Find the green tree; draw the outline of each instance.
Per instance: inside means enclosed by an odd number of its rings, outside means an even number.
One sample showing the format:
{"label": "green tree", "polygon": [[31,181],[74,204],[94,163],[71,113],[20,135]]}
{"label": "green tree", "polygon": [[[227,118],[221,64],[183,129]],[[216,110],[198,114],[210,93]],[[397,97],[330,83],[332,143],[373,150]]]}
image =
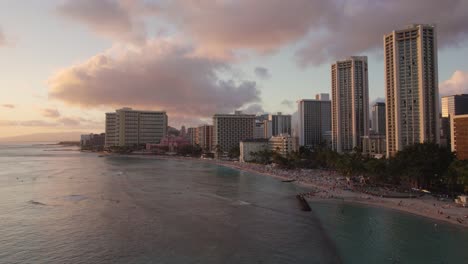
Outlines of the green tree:
{"label": "green tree", "polygon": [[234,146],[236,147],[231,148],[228,153],[229,158],[233,159],[237,158],[238,159],[240,155],[240,150],[239,146]]}
{"label": "green tree", "polygon": [[441,147],[433,143],[419,143],[407,147],[403,150],[397,153],[390,161],[390,172],[394,175],[401,175],[401,179],[416,187],[423,188],[432,188],[439,189],[443,187],[444,182],[443,177],[446,173],[448,168],[454,159],[454,154],[447,149],[448,148]]}

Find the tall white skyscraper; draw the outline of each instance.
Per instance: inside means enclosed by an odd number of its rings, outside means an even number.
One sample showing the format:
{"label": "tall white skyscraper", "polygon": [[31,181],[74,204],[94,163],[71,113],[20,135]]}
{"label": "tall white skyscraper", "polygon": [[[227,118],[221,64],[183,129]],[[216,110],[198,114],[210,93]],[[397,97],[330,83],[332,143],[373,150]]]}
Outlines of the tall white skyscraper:
{"label": "tall white skyscraper", "polygon": [[106,147],[115,146],[133,146],[142,145],[148,143],[159,143],[161,139],[167,135],[167,130],[168,118],[165,111],[144,111],[134,110],[130,108],[123,108],[111,113],[106,113],[106,128],[105,145]]}
{"label": "tall white skyscraper", "polygon": [[437,62],[437,41],[436,28],[431,25],[418,25],[409,25],[406,29],[394,31],[384,36],[384,57],[386,97],[387,145],[387,156],[392,156],[406,146],[417,143],[428,142],[439,143],[440,139],[438,75]]}
{"label": "tall white skyscraper", "polygon": [[331,66],[332,84],[332,148],[339,153],[352,151],[356,148],[362,148],[362,142],[361,137],[369,134],[369,124],[368,73],[367,56],[354,56],[344,60],[338,61]]}
{"label": "tall white skyscraper", "polygon": [[322,100],[304,99],[297,102],[298,104],[298,129],[299,145],[314,148],[322,145],[325,146],[329,144],[326,140],[326,135],[331,129],[331,101],[327,100]]}

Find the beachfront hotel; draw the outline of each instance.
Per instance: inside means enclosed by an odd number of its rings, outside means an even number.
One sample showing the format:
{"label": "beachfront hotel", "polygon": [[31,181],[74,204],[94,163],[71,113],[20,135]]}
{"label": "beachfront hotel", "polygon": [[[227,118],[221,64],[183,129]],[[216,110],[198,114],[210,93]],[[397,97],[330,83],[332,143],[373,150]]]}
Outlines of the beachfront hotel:
{"label": "beachfront hotel", "polygon": [[366,56],[353,56],[344,60],[338,61],[331,66],[332,86],[332,148],[339,153],[349,152],[362,147],[362,142],[361,138],[368,135],[369,131],[369,104],[368,93],[369,89],[368,84],[368,65]]}
{"label": "beachfront hotel", "polygon": [[214,148],[212,147],[213,141],[213,125],[201,125],[196,129],[197,137],[196,141],[199,146],[200,146],[202,150],[206,151],[210,151]]}
{"label": "beachfront hotel", "polygon": [[278,114],[270,114],[268,119],[271,123],[271,136],[277,136],[281,134],[286,134],[291,135],[291,115],[284,115],[280,112],[276,113]]}
{"label": "beachfront hotel", "polygon": [[328,96],[323,95],[316,97],[318,99],[305,99],[297,101],[298,107],[298,115],[299,119],[298,124],[298,131],[299,145],[314,148],[318,147],[326,142],[326,135],[331,129],[331,102]]}
{"label": "beachfront hotel", "polygon": [[143,145],[149,143],[154,144],[159,143],[161,139],[167,135],[168,118],[165,111],[146,111],[134,110],[130,108],[123,108],[110,113],[106,113],[105,134],[105,147],[118,146],[134,146]]}
{"label": "beachfront hotel", "polygon": [[406,146],[417,143],[430,142],[440,143],[439,133],[439,101],[436,27],[430,25],[411,25],[404,29],[391,32],[383,37],[384,45],[385,84],[386,90],[387,156],[392,156]]}
{"label": "beachfront hotel", "polygon": [[239,146],[240,141],[247,139],[254,139],[254,132],[256,116],[254,115],[244,114],[240,111],[235,111],[235,114],[215,114],[213,117],[213,149],[215,152],[226,153],[235,147]]}

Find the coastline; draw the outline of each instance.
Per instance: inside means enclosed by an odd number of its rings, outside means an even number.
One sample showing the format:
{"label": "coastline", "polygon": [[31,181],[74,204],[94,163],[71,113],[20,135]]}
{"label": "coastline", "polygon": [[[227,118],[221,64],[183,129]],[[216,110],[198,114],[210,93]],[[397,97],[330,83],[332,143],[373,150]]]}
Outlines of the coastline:
{"label": "coastline", "polygon": [[[284,184],[296,184],[311,189],[311,195],[305,197],[309,202],[322,201],[336,201],[361,204],[395,210],[453,224],[460,227],[468,228],[468,208],[459,207],[453,201],[449,200],[441,201],[429,195],[425,195],[415,198],[385,198],[367,194],[357,191],[353,191],[348,188],[343,188],[343,184],[338,184],[338,178],[343,177],[335,172],[317,169],[311,170],[306,170],[286,171],[277,169],[267,165],[205,159],[198,159],[189,157],[171,156],[155,156],[159,159],[178,160],[188,160],[208,163],[247,172],[275,178],[279,180],[294,180]],[[461,220],[460,223],[457,219]]]}

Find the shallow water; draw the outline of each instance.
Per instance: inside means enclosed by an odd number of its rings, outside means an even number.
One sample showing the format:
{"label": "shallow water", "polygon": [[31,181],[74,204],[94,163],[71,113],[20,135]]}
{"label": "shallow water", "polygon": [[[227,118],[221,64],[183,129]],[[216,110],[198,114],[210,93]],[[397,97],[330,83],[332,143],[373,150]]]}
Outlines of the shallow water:
{"label": "shallow water", "polygon": [[0,263],[463,263],[468,257],[468,231],[455,226],[391,210],[336,202],[311,203],[312,212],[301,212],[293,195],[306,190],[291,183],[283,183],[276,179],[195,161],[160,160],[150,157],[99,156],[93,153],[82,153],[48,145],[4,145],[0,149]]}

